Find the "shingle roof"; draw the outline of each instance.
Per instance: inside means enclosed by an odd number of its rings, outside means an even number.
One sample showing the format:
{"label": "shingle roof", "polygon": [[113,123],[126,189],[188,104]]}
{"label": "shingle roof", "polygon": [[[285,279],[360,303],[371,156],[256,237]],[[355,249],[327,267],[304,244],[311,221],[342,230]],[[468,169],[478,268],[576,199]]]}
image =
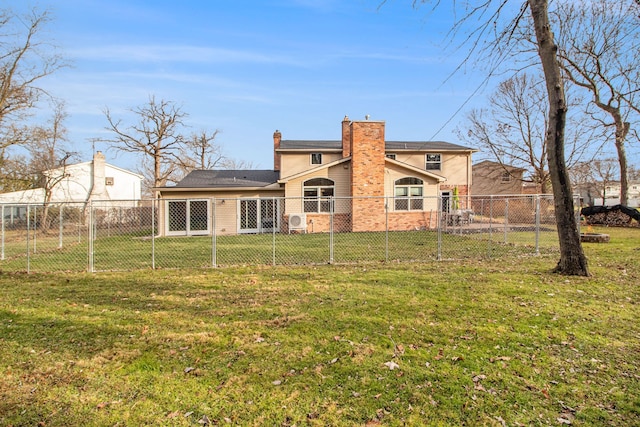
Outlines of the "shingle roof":
{"label": "shingle roof", "polygon": [[[385,141],[385,149],[388,151],[399,151],[403,150],[418,151],[476,151],[475,149],[447,142],[441,141]],[[342,141],[326,140],[281,140],[280,147],[281,150],[342,150]]]}
{"label": "shingle roof", "polygon": [[324,149],[333,150],[342,150],[342,141],[322,140],[282,140],[280,143],[280,149],[307,150],[320,150]]}
{"label": "shingle roof", "polygon": [[390,151],[397,150],[426,151],[476,151],[475,149],[468,147],[443,141],[385,141],[385,149]]}
{"label": "shingle roof", "polygon": [[262,187],[276,183],[280,175],[279,171],[267,170],[193,170],[175,186],[183,188],[204,188],[227,187]]}

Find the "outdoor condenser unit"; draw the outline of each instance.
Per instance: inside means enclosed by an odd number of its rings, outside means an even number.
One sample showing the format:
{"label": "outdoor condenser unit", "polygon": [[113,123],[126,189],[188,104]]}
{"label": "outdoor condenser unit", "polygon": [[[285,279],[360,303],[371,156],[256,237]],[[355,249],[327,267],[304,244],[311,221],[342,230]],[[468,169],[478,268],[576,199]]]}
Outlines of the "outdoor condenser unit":
{"label": "outdoor condenser unit", "polygon": [[289,217],[289,231],[296,230],[302,230],[306,231],[307,224],[306,223],[306,215],[304,214],[290,214]]}

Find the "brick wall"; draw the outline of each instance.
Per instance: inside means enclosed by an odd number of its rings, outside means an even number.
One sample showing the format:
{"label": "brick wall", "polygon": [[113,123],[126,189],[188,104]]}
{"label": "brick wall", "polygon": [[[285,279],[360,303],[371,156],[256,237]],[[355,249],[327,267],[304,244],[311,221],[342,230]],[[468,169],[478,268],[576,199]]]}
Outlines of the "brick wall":
{"label": "brick wall", "polygon": [[[354,198],[352,202],[352,231],[381,231],[385,228],[384,189],[385,153],[385,123],[380,121],[353,121],[350,127],[351,154],[352,158],[351,167],[351,194]],[[371,200],[366,197],[376,197]]]}

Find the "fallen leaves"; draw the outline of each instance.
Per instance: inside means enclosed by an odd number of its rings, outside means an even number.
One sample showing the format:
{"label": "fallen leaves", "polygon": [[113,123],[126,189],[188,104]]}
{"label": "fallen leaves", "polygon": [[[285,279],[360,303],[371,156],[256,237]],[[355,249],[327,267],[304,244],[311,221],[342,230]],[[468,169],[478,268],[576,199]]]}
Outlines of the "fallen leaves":
{"label": "fallen leaves", "polygon": [[388,361],[383,364],[389,368],[389,370],[399,369],[400,367],[398,364],[392,361]]}

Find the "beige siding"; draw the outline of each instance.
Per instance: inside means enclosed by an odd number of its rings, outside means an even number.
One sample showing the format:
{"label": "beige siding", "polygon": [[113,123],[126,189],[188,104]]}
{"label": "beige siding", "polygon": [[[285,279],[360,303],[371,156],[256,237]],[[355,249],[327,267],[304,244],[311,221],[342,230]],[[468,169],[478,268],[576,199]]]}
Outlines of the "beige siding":
{"label": "beige siding", "polygon": [[[447,183],[458,185],[469,185],[471,181],[470,172],[470,155],[467,153],[458,153],[434,152],[430,154],[441,154],[441,170],[430,170],[430,172],[447,178]],[[414,167],[424,170],[426,163],[426,152],[390,152],[396,155],[396,160],[403,163],[406,163]]]}
{"label": "beige siding", "polygon": [[[303,213],[302,201],[304,182],[313,178],[327,178],[333,180],[335,184],[334,197],[350,197],[350,168],[348,163],[343,163],[327,169],[320,170],[310,174],[293,179],[286,184],[286,205],[285,214],[298,213]],[[347,213],[345,204],[338,203],[336,206],[336,213]],[[327,215],[320,212],[318,215]]]}
{"label": "beige siding", "polygon": [[209,203],[209,208],[211,215],[215,215],[215,231],[217,235],[232,234],[236,234],[239,228],[238,219],[238,200],[244,198],[258,198],[283,197],[285,193],[272,191],[268,192],[248,191],[238,192],[192,191],[176,193],[166,192],[162,193],[161,206],[158,213],[161,233],[165,235],[168,230],[165,217],[167,210],[165,204],[167,200],[202,199],[207,199]]}
{"label": "beige siding", "polygon": [[[316,168],[322,165],[315,165],[311,164],[311,151],[306,153],[281,153],[281,178],[285,178],[309,170]],[[322,164],[328,164],[342,158],[341,153],[330,153],[322,152]],[[322,151],[314,151],[318,153]]]}

